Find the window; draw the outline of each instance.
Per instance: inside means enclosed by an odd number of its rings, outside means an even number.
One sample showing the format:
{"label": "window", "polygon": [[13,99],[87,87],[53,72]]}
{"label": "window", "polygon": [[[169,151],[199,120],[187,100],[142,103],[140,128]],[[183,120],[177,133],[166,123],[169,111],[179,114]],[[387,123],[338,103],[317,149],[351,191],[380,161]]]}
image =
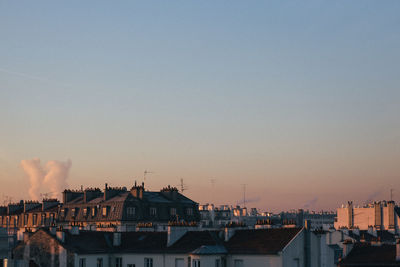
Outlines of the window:
{"label": "window", "polygon": [[153,267],[153,259],[151,258],[145,258],[144,261],[144,267]]}
{"label": "window", "polygon": [[237,259],[239,260],[234,260],[234,267],[243,267],[244,265],[243,264],[243,260]]}
{"label": "window", "polygon": [[33,225],[36,225],[37,223],[37,214],[34,214],[33,217]]}
{"label": "window", "polygon": [[127,264],[127,267],[135,267],[135,264]]}
{"label": "window", "polygon": [[103,258],[97,258],[97,267],[103,267]]}
{"label": "window", "polygon": [[116,257],[115,260],[115,267],[122,267],[122,258],[120,257]]}
{"label": "window", "polygon": [[92,212],[92,217],[95,217],[96,215],[97,208],[95,207],[93,207]]}
{"label": "window", "polygon": [[150,215],[152,216],[156,216],[157,212],[157,209],[155,207],[151,207],[150,210]]}
{"label": "window", "polygon": [[200,260],[198,259],[193,259],[192,266],[193,267],[200,267]]}
{"label": "window", "polygon": [[135,207],[127,207],[127,215],[130,216],[134,216],[135,214]]}
{"label": "window", "polygon": [[192,208],[188,208],[186,209],[186,213],[188,216],[192,216],[193,214],[193,209]]}
{"label": "window", "polygon": [[80,258],[79,261],[79,267],[86,267],[86,259],[84,258]]}
{"label": "window", "polygon": [[184,259],[182,258],[176,258],[175,261],[175,267],[184,267]]}
{"label": "window", "polygon": [[41,224],[44,226],[46,222],[46,215],[44,212],[42,215]]}
{"label": "window", "polygon": [[221,267],[221,260],[220,259],[216,259],[215,263],[215,267]]}
{"label": "window", "polygon": [[108,208],[109,207],[103,207],[102,212],[102,216],[105,216],[103,217],[107,216]]}
{"label": "window", "polygon": [[51,213],[50,216],[50,225],[53,225],[54,221],[54,216],[55,218],[54,213]]}
{"label": "window", "polygon": [[76,208],[72,208],[71,212],[71,216],[74,218],[76,215],[77,209]]}
{"label": "window", "polygon": [[176,214],[176,208],[170,208],[170,214],[171,216],[175,216]]}
{"label": "window", "polygon": [[85,217],[89,215],[90,213],[90,209],[91,208],[87,207],[83,209],[83,214]]}

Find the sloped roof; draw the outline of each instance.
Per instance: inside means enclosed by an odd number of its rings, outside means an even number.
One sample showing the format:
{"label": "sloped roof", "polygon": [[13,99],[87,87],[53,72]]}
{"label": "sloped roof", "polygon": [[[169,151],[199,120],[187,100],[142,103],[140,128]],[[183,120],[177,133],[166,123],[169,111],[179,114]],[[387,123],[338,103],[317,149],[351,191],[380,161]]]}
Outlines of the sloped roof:
{"label": "sloped roof", "polygon": [[168,249],[169,252],[184,253],[189,253],[198,249],[202,246],[214,246],[223,244],[223,242],[220,238],[217,231],[189,231],[184,235],[176,242],[171,246]]}
{"label": "sloped roof", "polygon": [[209,255],[222,254],[226,254],[227,252],[226,248],[224,246],[220,245],[212,245],[208,246],[204,245],[200,247],[191,252],[190,254],[197,255]]}
{"label": "sloped roof", "polygon": [[301,230],[301,228],[281,228],[277,229],[270,229],[248,230],[237,230],[233,236],[229,240],[225,245],[227,249],[230,254],[276,254],[284,249],[290,242]]}
{"label": "sloped roof", "polygon": [[344,267],[355,266],[362,267],[366,266],[371,267],[396,266],[400,266],[400,262],[396,262],[396,246],[394,245],[384,244],[380,246],[373,246],[366,244],[361,243],[357,243],[350,252],[339,264],[340,267]]}

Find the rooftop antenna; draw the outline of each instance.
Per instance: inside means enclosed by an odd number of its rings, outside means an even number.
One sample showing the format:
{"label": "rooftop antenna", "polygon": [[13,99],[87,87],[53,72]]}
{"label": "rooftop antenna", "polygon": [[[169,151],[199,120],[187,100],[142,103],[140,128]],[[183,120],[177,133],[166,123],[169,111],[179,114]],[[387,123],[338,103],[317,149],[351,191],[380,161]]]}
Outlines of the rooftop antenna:
{"label": "rooftop antenna", "polygon": [[393,193],[394,189],[390,189],[390,200],[393,201]]}
{"label": "rooftop antenna", "polygon": [[146,175],[148,174],[152,174],[155,173],[147,170],[146,170],[144,172],[144,181],[146,181]]}
{"label": "rooftop antenna", "polygon": [[181,192],[182,194],[185,190],[189,190],[188,189],[184,183],[184,181],[182,177],[180,180],[180,186]]}
{"label": "rooftop antenna", "polygon": [[246,207],[246,184],[242,184],[243,190],[243,204],[245,209]]}

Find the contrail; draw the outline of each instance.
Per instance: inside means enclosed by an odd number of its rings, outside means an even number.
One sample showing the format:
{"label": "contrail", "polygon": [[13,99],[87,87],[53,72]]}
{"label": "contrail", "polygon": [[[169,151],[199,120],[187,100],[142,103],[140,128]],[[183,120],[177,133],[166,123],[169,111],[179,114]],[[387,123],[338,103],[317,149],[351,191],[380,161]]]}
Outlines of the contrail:
{"label": "contrail", "polygon": [[33,80],[40,81],[40,82],[53,84],[64,87],[69,88],[71,88],[71,86],[63,84],[59,84],[59,83],[53,81],[46,78],[41,77],[29,74],[20,72],[10,71],[6,69],[2,68],[0,68],[0,72],[13,75],[22,77],[27,78]]}

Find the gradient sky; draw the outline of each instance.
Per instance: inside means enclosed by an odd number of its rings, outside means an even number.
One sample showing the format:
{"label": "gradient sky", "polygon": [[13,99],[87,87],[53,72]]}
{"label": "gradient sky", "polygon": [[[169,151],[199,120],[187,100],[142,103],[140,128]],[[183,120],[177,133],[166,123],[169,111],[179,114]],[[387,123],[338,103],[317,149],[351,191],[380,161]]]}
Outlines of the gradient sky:
{"label": "gradient sky", "polygon": [[[275,211],[307,207],[311,209],[333,209],[350,199],[362,204],[368,199],[388,199],[390,187],[394,189],[394,200],[400,200],[400,1],[117,1],[0,1],[0,197],[27,198],[28,180],[20,166],[21,160],[39,157],[44,165],[49,160],[72,160],[72,166],[68,184],[72,188],[109,185],[130,187],[135,179],[142,181],[144,169],[155,172],[147,176],[147,189],[158,190],[166,184],[177,185],[182,177],[188,188],[187,195],[200,203],[235,204],[243,198],[242,184],[247,184],[246,196],[254,201],[248,205],[265,210]],[[214,187],[209,179],[215,179]]]}

